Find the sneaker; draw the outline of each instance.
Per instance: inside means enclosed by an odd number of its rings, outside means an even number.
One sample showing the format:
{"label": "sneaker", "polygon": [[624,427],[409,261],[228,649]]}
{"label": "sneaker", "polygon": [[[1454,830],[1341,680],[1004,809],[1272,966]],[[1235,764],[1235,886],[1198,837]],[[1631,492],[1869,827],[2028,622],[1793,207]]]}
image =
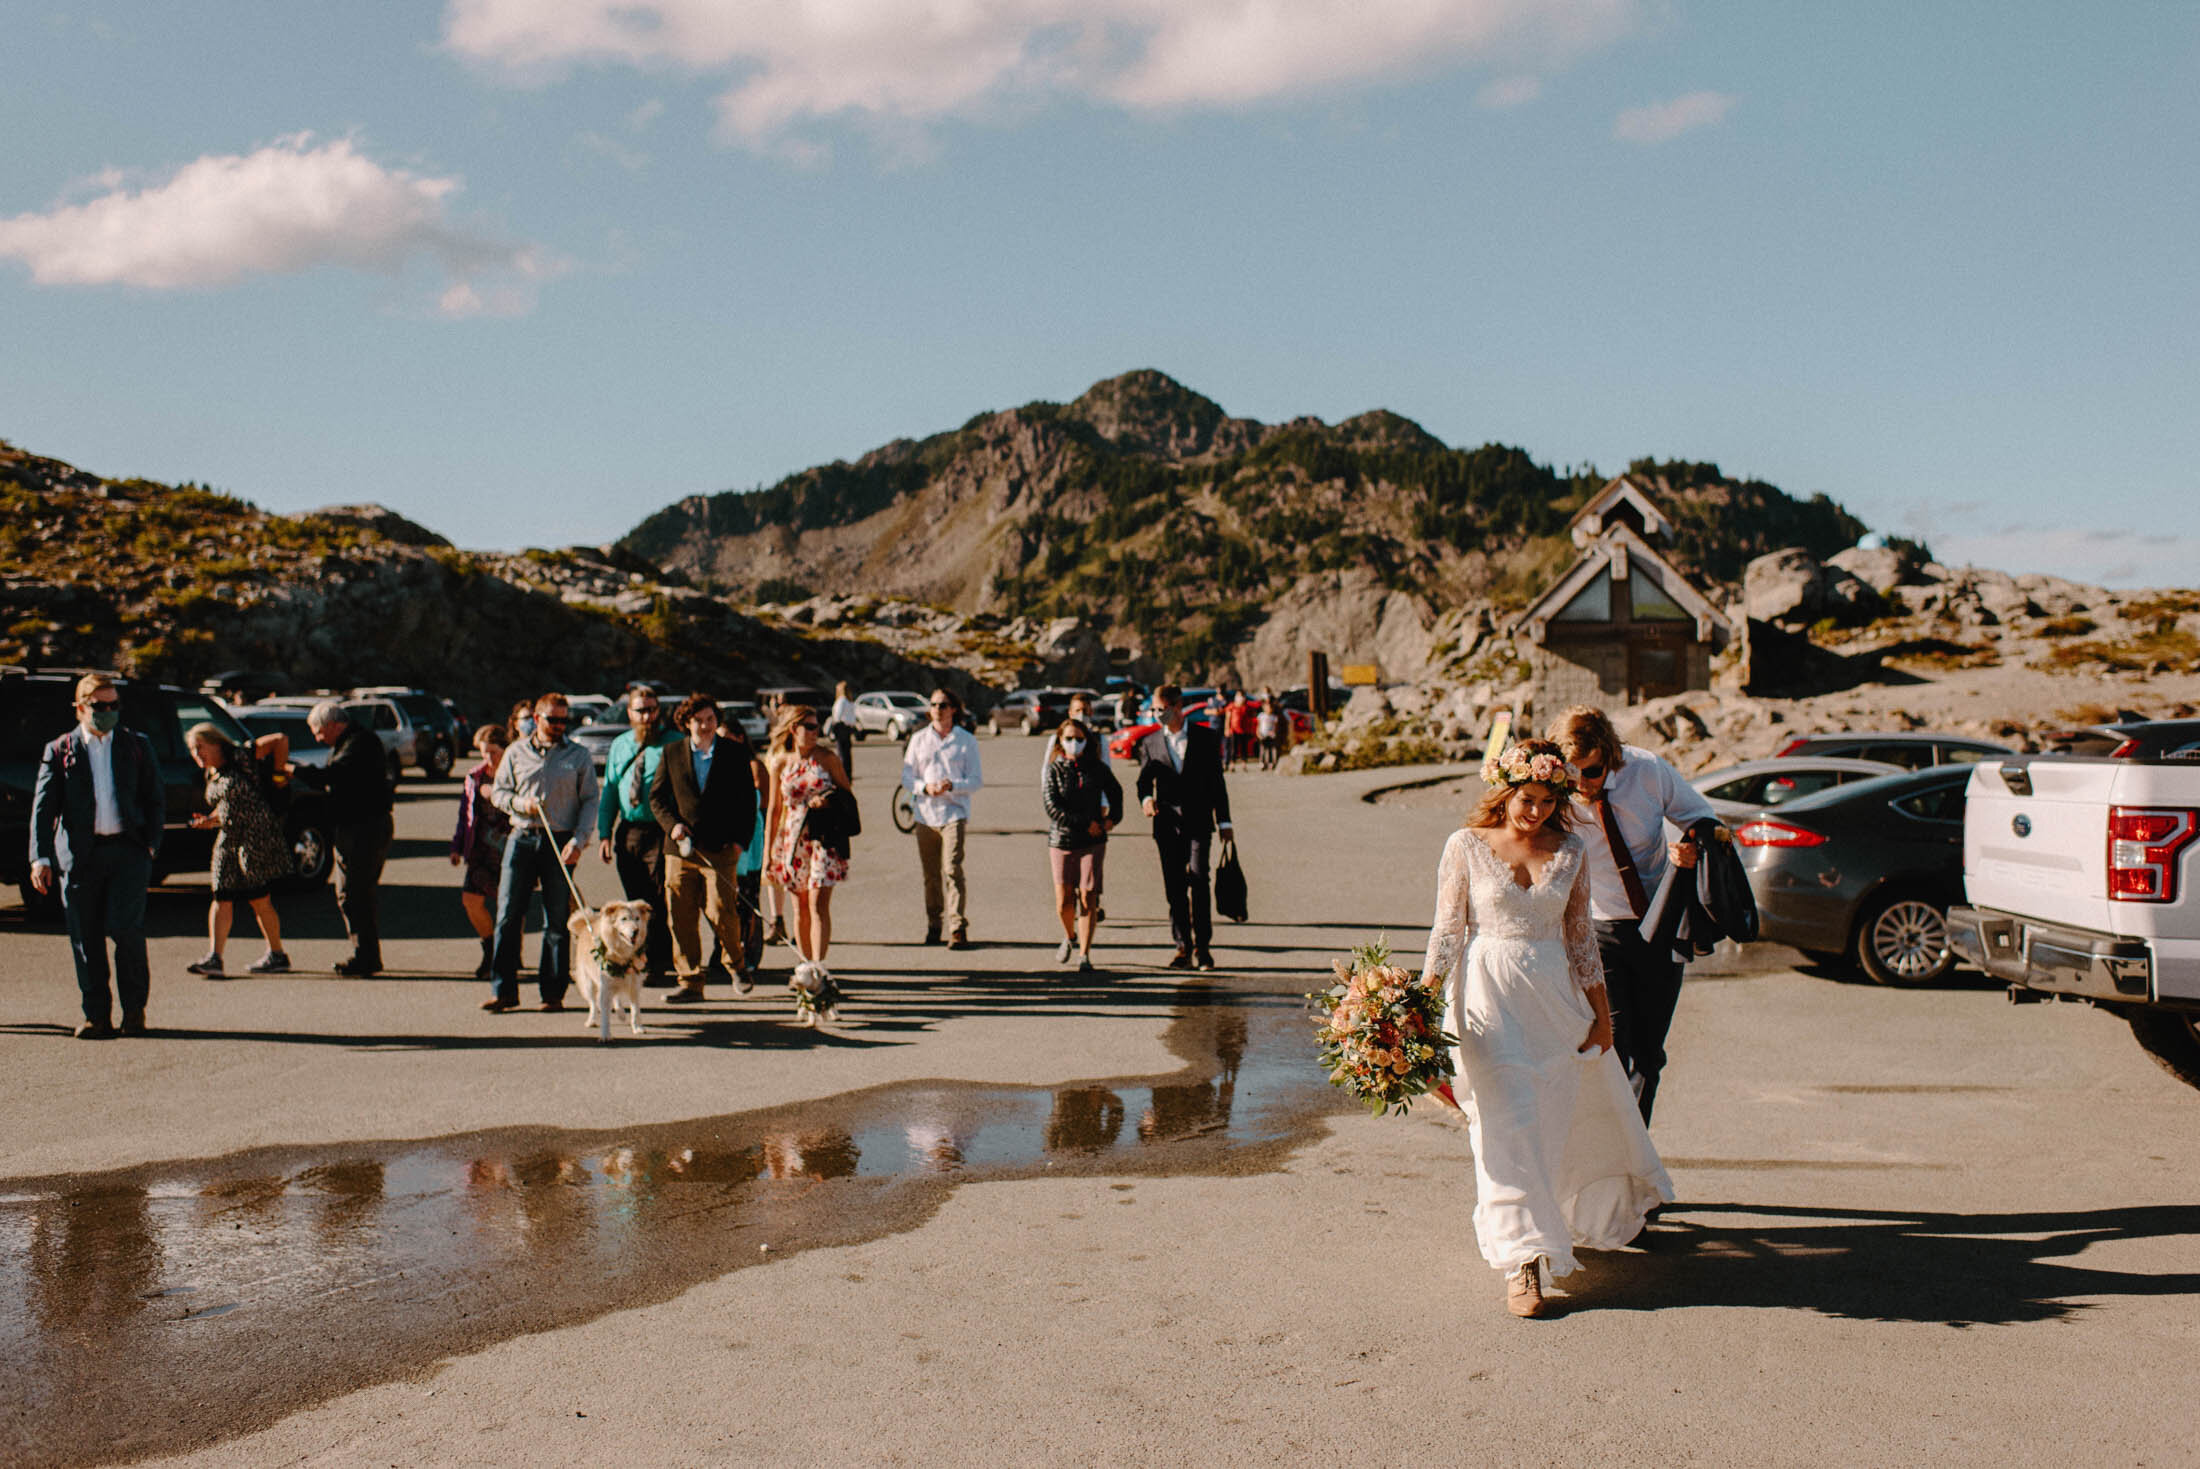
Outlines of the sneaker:
{"label": "sneaker", "polygon": [[332,966],[332,971],[339,976],[355,978],[372,977],[379,974],[381,966],[378,961],[369,961],[356,955],[339,962]]}
{"label": "sneaker", "polygon": [[124,1014],[119,1029],[119,1034],[123,1036],[143,1037],[151,1034],[143,1012],[133,1012]]}
{"label": "sneaker", "polygon": [[1538,1261],[1532,1260],[1508,1276],[1507,1307],[1513,1316],[1530,1319],[1545,1315],[1546,1301],[1542,1294],[1538,1277]]}
{"label": "sneaker", "polygon": [[548,999],[542,1001],[539,1006],[540,1011],[547,1013],[562,1013],[566,1008],[562,999]]}
{"label": "sneaker", "polygon": [[495,1014],[501,1014],[517,1009],[517,1003],[499,998],[493,998],[481,1003],[480,1008],[484,1011]]}
{"label": "sneaker", "polygon": [[705,1003],[706,995],[702,987],[681,986],[666,996],[664,1002],[669,1005],[687,1005]]}
{"label": "sneaker", "polygon": [[734,993],[738,996],[746,996],[752,993],[755,987],[753,976],[749,970],[743,969],[733,972],[732,983]]}
{"label": "sneaker", "polygon": [[117,1033],[113,1026],[109,1023],[88,1021],[79,1024],[73,1029],[74,1038],[92,1040],[104,1040],[114,1038]]}
{"label": "sneaker", "polygon": [[1189,949],[1183,948],[1178,948],[1173,956],[1167,963],[1166,968],[1181,970],[1188,970],[1193,968],[1193,958]]}
{"label": "sneaker", "polygon": [[187,966],[186,972],[208,978],[224,978],[224,961],[219,955],[209,953],[197,961]]}
{"label": "sneaker", "polygon": [[790,942],[789,935],[785,927],[783,917],[775,916],[772,921],[771,929],[767,939],[767,943],[784,945]]}
{"label": "sneaker", "polygon": [[285,974],[291,972],[291,964],[286,952],[270,951],[248,966],[248,972],[256,974]]}
{"label": "sneaker", "polygon": [[936,924],[927,926],[923,941],[924,946],[936,946],[942,942],[941,928]]}
{"label": "sneaker", "polygon": [[950,950],[961,951],[971,949],[973,946],[966,932],[957,932],[949,938],[947,946]]}
{"label": "sneaker", "polygon": [[1216,964],[1211,952],[1204,948],[1197,950],[1195,958],[1196,968],[1203,971],[1212,971],[1216,969]]}
{"label": "sneaker", "polygon": [[1079,974],[1091,973],[1096,968],[1089,954],[1080,956],[1078,967]]}
{"label": "sneaker", "polygon": [[1069,963],[1076,949],[1072,940],[1065,938],[1060,945],[1057,952],[1057,962],[1065,964]]}

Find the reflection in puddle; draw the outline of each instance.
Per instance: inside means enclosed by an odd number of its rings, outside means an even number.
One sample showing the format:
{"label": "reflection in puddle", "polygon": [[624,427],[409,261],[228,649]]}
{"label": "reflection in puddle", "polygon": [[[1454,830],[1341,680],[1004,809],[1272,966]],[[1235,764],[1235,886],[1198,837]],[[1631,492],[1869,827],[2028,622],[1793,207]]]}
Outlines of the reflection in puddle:
{"label": "reflection in puddle", "polygon": [[9,1463],[76,1463],[133,1457],[236,1435],[338,1393],[419,1370],[443,1355],[669,1297],[695,1283],[805,1246],[859,1242],[919,1224],[957,1181],[1055,1172],[1216,1172],[1268,1167],[1333,1106],[1295,1000],[1201,985],[1180,987],[1169,1042],[1187,1069],[1161,1083],[1083,1083],[1052,1089],[918,1082],[762,1112],[604,1134],[497,1133],[344,1150],[281,1150],[0,1191],[0,1418]]}

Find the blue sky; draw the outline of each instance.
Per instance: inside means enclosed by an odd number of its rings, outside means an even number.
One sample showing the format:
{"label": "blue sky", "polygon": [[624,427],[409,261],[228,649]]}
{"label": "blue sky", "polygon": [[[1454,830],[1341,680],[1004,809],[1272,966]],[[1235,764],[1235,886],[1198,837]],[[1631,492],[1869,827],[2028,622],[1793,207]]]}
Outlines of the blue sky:
{"label": "blue sky", "polygon": [[9,58],[0,129],[0,437],[105,474],[207,482],[277,510],[378,499],[474,547],[604,541],[679,496],[740,487],[1147,365],[1257,419],[1396,409],[1453,443],[1511,442],[1556,465],[1682,456],[1842,500],[1880,528],[1926,535],[1945,558],[2128,584],[2200,583],[2200,3],[1860,3],[1815,7],[1663,0],[566,0],[168,5],[0,0]]}

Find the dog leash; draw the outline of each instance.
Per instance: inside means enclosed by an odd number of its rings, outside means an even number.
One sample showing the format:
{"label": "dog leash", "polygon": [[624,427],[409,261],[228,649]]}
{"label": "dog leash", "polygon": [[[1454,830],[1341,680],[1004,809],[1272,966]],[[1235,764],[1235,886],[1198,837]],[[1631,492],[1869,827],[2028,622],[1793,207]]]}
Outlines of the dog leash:
{"label": "dog leash", "polygon": [[[555,861],[566,882],[576,910],[584,913],[591,911],[578,885],[572,869],[577,863],[569,865],[558,850],[554,831],[550,828],[538,797],[533,813],[547,841],[551,844]],[[598,1016],[598,1039],[607,1044],[609,1040],[612,1005],[608,982],[610,977],[607,972],[595,1005]]]}

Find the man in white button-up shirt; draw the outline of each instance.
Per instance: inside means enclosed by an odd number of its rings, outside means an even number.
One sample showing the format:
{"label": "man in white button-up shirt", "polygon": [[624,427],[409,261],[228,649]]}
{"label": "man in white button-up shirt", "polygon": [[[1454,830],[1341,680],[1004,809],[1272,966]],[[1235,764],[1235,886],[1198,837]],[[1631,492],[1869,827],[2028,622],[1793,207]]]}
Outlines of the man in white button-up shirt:
{"label": "man in white button-up shirt", "polygon": [[60,889],[85,1019],[75,1032],[79,1038],[102,1039],[114,1035],[112,1004],[119,997],[123,1035],[145,1034],[149,970],[144,930],[147,890],[165,822],[165,795],[157,755],[145,735],[119,727],[120,695],[112,678],[88,673],[77,683],[74,707],[79,726],[44,747],[34,790],[31,829],[31,884],[42,895]]}
{"label": "man in white button-up shirt", "polygon": [[1606,714],[1591,706],[1566,709],[1551,725],[1549,735],[1579,772],[1571,827],[1585,840],[1591,901],[1613,1018],[1614,1048],[1634,1083],[1645,1124],[1650,1118],[1666,1056],[1664,1043],[1674,1017],[1684,975],[1681,962],[1642,939],[1639,924],[1669,862],[1692,868],[1698,857],[1692,845],[1670,839],[1695,821],[1715,816],[1708,802],[1670,765],[1650,750],[1622,745]]}
{"label": "man in white button-up shirt", "polygon": [[906,746],[901,781],[912,797],[927,919],[926,944],[939,943],[944,929],[951,949],[968,947],[967,896],[964,869],[965,837],[973,793],[982,787],[979,751],[974,736],[958,724],[963,702],[951,690],[936,689],[929,700],[931,723],[913,735]]}

